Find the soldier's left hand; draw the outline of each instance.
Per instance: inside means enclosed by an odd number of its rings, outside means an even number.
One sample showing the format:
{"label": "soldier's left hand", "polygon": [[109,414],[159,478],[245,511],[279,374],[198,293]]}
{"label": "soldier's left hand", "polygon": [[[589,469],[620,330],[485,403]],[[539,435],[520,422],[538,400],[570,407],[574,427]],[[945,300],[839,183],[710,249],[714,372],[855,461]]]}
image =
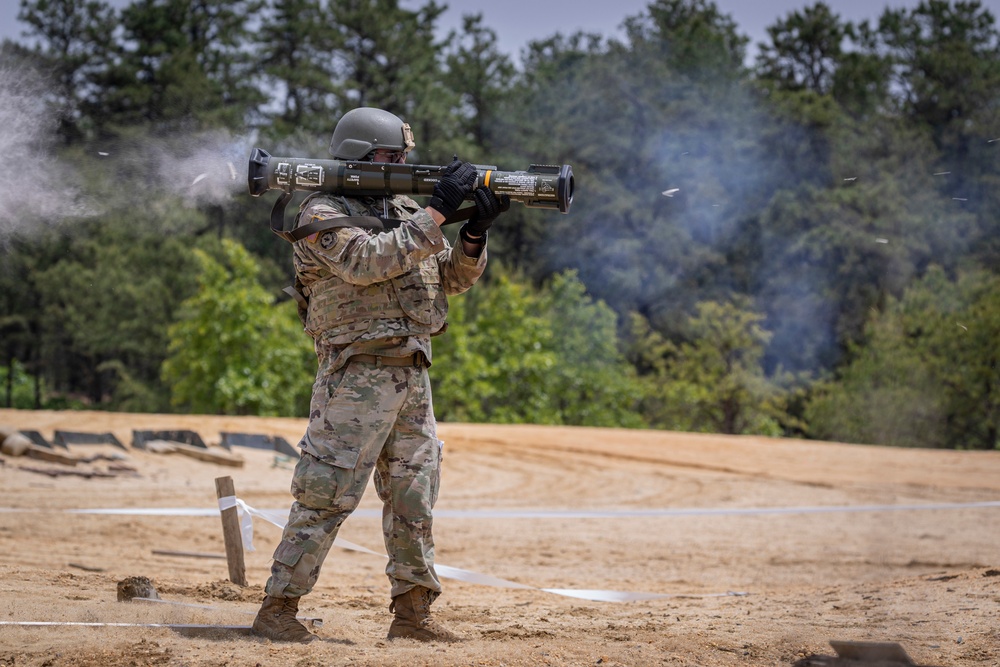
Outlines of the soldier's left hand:
{"label": "soldier's left hand", "polygon": [[466,236],[481,237],[487,232],[497,218],[510,207],[510,198],[506,195],[496,196],[488,187],[482,186],[473,191],[473,198],[476,205],[476,211],[463,228]]}
{"label": "soldier's left hand", "polygon": [[477,171],[475,166],[470,163],[456,159],[445,168],[441,177],[434,186],[433,193],[428,203],[429,207],[435,209],[442,217],[447,218],[455,212],[475,186],[477,179]]}

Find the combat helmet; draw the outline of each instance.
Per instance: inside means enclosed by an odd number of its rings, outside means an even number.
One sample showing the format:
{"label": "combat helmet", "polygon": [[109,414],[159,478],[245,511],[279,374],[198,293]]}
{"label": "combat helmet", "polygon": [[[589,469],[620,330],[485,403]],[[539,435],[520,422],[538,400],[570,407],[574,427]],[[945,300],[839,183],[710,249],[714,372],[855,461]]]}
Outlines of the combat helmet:
{"label": "combat helmet", "polygon": [[360,107],[347,112],[341,118],[335,127],[330,146],[330,152],[335,159],[350,160],[361,160],[374,150],[379,148],[407,153],[414,148],[413,135],[409,125],[392,113],[372,107]]}

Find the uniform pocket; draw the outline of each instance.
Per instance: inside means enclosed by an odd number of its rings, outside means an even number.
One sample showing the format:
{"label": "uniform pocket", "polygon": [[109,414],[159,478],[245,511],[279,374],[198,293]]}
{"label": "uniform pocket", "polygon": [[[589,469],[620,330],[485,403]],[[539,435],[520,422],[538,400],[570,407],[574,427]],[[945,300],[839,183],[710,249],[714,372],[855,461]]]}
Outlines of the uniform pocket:
{"label": "uniform pocket", "polygon": [[308,453],[304,453],[296,467],[292,480],[291,491],[293,498],[304,508],[311,511],[322,511],[337,507],[338,501],[344,487],[350,485],[349,479],[345,485],[344,475],[349,477],[352,473],[345,471]]}
{"label": "uniform pocket", "polygon": [[354,469],[359,458],[361,443],[344,432],[348,430],[338,426],[351,418],[352,407],[357,401],[351,400],[354,392],[350,387],[352,383],[351,376],[356,369],[352,370],[353,364],[349,363],[315,384],[311,403],[309,424],[300,446],[306,451],[327,464],[346,469]]}
{"label": "uniform pocket", "polygon": [[273,555],[273,560],[283,564],[293,569],[300,559],[303,553],[303,549],[301,545],[282,541],[276,549]]}

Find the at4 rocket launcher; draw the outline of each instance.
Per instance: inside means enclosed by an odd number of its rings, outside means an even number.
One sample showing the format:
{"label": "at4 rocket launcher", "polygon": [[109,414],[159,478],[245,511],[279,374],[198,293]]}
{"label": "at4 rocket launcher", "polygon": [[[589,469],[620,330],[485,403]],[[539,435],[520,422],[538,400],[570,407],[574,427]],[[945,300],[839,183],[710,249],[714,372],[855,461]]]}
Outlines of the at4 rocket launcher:
{"label": "at4 rocket launcher", "polygon": [[[249,159],[248,172],[248,186],[250,195],[257,197],[270,190],[281,190],[283,194],[275,204],[271,214],[271,229],[284,238],[283,225],[284,209],[295,191],[321,192],[352,197],[391,197],[397,195],[431,195],[446,166],[441,166],[287,157],[275,157],[260,148],[254,148]],[[499,196],[504,195],[528,207],[554,209],[567,214],[573,200],[574,180],[571,165],[533,165],[527,171],[500,171],[494,166],[475,165],[478,173],[477,186],[485,186]]]}

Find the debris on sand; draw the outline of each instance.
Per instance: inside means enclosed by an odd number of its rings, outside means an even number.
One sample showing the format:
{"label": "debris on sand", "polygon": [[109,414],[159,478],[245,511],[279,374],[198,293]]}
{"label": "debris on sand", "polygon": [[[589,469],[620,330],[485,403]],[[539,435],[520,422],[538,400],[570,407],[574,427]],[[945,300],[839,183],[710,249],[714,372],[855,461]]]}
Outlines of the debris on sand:
{"label": "debris on sand", "polygon": [[130,601],[134,598],[155,599],[160,599],[158,594],[152,582],[148,577],[142,576],[132,576],[118,582],[117,587],[117,598],[119,602]]}

